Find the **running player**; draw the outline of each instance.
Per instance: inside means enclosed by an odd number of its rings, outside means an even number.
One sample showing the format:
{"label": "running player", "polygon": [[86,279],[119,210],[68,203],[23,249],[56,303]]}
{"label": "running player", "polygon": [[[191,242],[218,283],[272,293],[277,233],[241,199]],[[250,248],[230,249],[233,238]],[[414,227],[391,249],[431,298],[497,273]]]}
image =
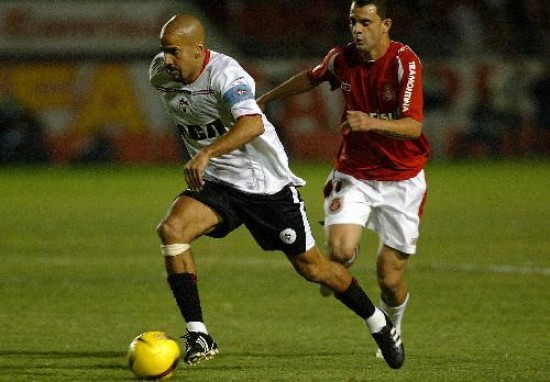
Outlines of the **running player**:
{"label": "running player", "polygon": [[[415,254],[419,233],[419,224],[427,188],[424,171],[429,153],[429,145],[422,131],[423,110],[422,67],[419,59],[408,46],[390,39],[389,32],[392,25],[390,5],[387,0],[358,0],[351,3],[349,22],[353,42],[331,50],[319,65],[296,75],[256,100],[262,108],[271,101],[312,90],[323,82],[329,82],[333,90],[341,89],[345,103],[341,124],[343,139],[332,171],[325,187],[325,227],[330,258],[349,267],[354,261],[364,226],[373,230],[381,237],[377,257],[377,272],[382,308],[387,312],[399,331],[403,314],[409,300],[409,290],[404,275],[405,267],[410,255]],[[326,288],[322,287],[321,292],[327,296]]]}
{"label": "running player", "polygon": [[160,35],[162,50],[152,61],[150,69],[150,81],[160,94],[168,113],[176,124],[191,158],[183,168],[188,186],[175,200],[158,227],[169,284],[187,327],[185,362],[193,364],[218,354],[218,346],[210,335],[204,322],[197,285],[197,269],[191,249],[192,242],[205,235],[221,239],[243,223],[263,250],[280,250],[285,254],[298,273],[307,280],[328,287],[341,302],[364,320],[390,367],[399,369],[404,361],[404,348],[395,328],[387,316],[375,306],[344,266],[325,257],[317,250],[305,212],[304,204],[296,188],[306,183],[294,175],[288,167],[288,159],[273,127],[254,100],[255,82],[234,59],[206,48],[204,28],[200,20],[189,14],[179,14],[170,19],[163,27]]}

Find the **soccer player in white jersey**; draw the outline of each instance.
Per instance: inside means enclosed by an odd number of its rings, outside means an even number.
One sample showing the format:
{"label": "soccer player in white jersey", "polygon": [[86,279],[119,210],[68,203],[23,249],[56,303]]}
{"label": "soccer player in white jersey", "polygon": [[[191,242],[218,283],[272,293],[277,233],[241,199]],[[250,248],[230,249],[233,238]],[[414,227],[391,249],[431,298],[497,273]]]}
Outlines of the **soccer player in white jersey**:
{"label": "soccer player in white jersey", "polygon": [[404,350],[402,342],[389,318],[375,306],[344,266],[323,256],[316,247],[302,201],[296,188],[306,183],[294,175],[288,167],[288,159],[274,129],[254,100],[255,83],[248,73],[232,58],[208,49],[206,45],[204,28],[200,20],[189,14],[179,14],[170,19],[160,33],[162,52],[153,59],[150,69],[150,81],[159,92],[167,111],[177,125],[191,159],[185,164],[184,173],[188,187],[176,198],[158,227],[169,284],[187,327],[185,363],[194,364],[218,354],[218,346],[210,335],[204,322],[197,285],[197,269],[190,246],[193,241],[205,235],[220,239],[243,223],[263,250],[280,250],[285,254],[298,273],[307,280],[330,288],[341,302],[364,320],[371,334],[383,352],[388,365],[393,368],[400,368],[404,361]]}

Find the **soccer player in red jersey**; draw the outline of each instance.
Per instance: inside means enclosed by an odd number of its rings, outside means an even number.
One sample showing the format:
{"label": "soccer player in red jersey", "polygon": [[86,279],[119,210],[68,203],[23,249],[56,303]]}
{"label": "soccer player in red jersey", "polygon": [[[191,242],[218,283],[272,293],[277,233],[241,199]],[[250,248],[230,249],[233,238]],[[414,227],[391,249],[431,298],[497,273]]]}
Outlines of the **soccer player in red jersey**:
{"label": "soccer player in red jersey", "polygon": [[409,299],[409,290],[404,275],[407,259],[415,253],[419,234],[419,224],[427,188],[424,172],[430,149],[427,139],[422,132],[423,110],[422,67],[419,59],[410,47],[390,39],[389,32],[392,25],[390,5],[388,0],[358,0],[351,3],[349,23],[353,41],[347,45],[333,48],[319,65],[298,74],[259,98],[257,103],[262,107],[274,100],[309,91],[326,81],[330,83],[332,89],[341,89],[346,104],[341,120],[342,142],[332,171],[325,187],[325,226],[330,257],[348,266],[352,264],[357,253],[363,229],[365,225],[380,236],[380,245],[377,256],[377,273],[382,305],[400,331],[402,317]]}

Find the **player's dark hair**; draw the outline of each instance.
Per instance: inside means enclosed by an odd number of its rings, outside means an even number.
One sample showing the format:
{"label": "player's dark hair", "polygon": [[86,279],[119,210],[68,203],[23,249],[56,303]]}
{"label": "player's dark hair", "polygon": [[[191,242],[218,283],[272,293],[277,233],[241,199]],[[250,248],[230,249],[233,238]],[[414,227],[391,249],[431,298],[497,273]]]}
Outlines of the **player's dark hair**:
{"label": "player's dark hair", "polygon": [[363,7],[368,5],[372,5],[376,6],[377,13],[382,20],[389,18],[391,18],[392,10],[392,5],[390,0],[356,0],[351,2],[353,3],[358,7]]}

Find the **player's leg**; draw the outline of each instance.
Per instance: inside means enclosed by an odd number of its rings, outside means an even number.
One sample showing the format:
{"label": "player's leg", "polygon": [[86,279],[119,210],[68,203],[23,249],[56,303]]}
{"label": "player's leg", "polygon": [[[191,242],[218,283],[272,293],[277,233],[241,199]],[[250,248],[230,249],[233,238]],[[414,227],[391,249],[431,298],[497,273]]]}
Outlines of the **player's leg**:
{"label": "player's leg", "polygon": [[[325,225],[325,233],[328,251],[330,259],[343,265],[347,268],[351,267],[355,261],[359,252],[359,244],[361,237],[363,228],[361,225],[351,224],[333,224],[331,225]],[[321,284],[320,289],[321,296],[329,297],[333,292],[327,287]]]}
{"label": "player's leg", "polygon": [[381,302],[397,328],[400,329],[402,318],[408,301],[409,291],[405,276],[405,268],[409,255],[381,243],[377,258],[377,276],[378,282],[381,292]]}
{"label": "player's leg", "polygon": [[159,225],[157,231],[162,243],[161,249],[164,256],[168,282],[181,313],[186,323],[187,333],[187,346],[185,358],[185,362],[193,364],[213,356],[219,351],[217,345],[210,336],[204,323],[197,284],[197,270],[190,246],[191,242],[197,238],[212,231],[221,221],[221,217],[209,207],[195,199],[182,195],[176,199]]}
{"label": "player's leg", "polygon": [[[404,276],[406,263],[409,255],[394,249],[382,243],[381,244],[378,252],[377,261],[377,280],[381,291],[380,300],[380,305],[393,322],[399,335],[401,335],[401,324],[409,299],[409,290]],[[376,354],[377,358],[383,358],[382,352],[379,348]]]}
{"label": "player's leg", "polygon": [[377,278],[381,293],[380,297],[381,306],[390,317],[401,335],[402,321],[409,299],[409,289],[405,277],[405,270],[409,257],[416,253],[416,246],[419,235],[419,226],[422,209],[426,194],[426,185],[424,173],[420,172],[415,178],[397,182],[382,182],[381,195],[383,201],[374,212],[369,222],[369,227],[379,234],[381,243],[377,255]]}
{"label": "player's leg", "polygon": [[404,348],[402,342],[391,321],[380,309],[376,308],[368,296],[346,268],[339,263],[329,260],[318,251],[315,246],[300,255],[287,255],[297,272],[309,281],[321,284],[331,289],[337,299],[363,319],[369,330],[382,352],[384,358],[391,368],[400,368],[404,362]]}
{"label": "player's leg", "polygon": [[[324,218],[325,235],[330,259],[340,263],[349,268],[354,262],[359,252],[359,245],[364,227],[372,211],[372,206],[375,201],[375,194],[368,184],[364,184],[346,175],[333,170],[324,188],[325,199],[324,204],[325,220]],[[326,287],[321,286],[320,291],[323,296],[329,296],[330,292]]]}
{"label": "player's leg", "polygon": [[357,254],[357,249],[362,236],[363,226],[358,224],[333,224],[325,226],[325,232],[327,240],[327,245],[330,259],[349,267],[353,262]]}

